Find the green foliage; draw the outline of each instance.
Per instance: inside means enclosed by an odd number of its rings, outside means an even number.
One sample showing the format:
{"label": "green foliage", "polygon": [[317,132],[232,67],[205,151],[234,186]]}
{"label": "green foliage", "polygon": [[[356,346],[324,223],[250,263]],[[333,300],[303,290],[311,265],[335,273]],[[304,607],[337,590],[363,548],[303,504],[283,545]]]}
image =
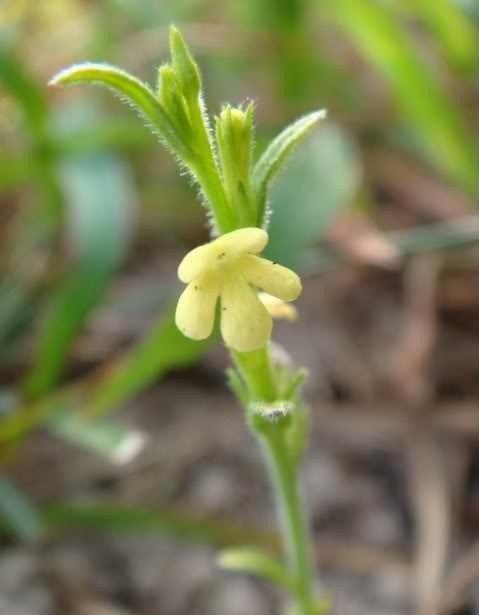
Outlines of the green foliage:
{"label": "green foliage", "polygon": [[293,149],[317,122],[325,117],[325,111],[316,111],[301,118],[286,128],[272,141],[256,163],[253,172],[252,181],[258,204],[258,209],[257,224],[264,224],[264,217],[266,213],[266,205],[268,186],[285,161],[288,155]]}
{"label": "green foliage", "polygon": [[251,171],[254,137],[254,127],[253,123],[254,109],[253,103],[249,103],[245,109],[234,108],[229,105],[225,106],[216,120],[216,139],[222,176],[228,200],[241,214],[240,222],[242,226],[255,226],[257,222],[256,206],[251,185]]}
{"label": "green foliage", "polygon": [[473,25],[453,0],[411,0],[402,4],[402,8],[423,20],[437,40],[444,55],[453,67],[470,72],[477,68],[479,48],[477,34]]}
{"label": "green foliage", "polygon": [[432,72],[420,58],[406,33],[393,17],[388,9],[376,0],[339,0],[328,5],[328,9],[340,25],[347,30],[366,58],[377,68],[387,81],[402,112],[405,120],[411,122],[428,158],[432,161],[465,189],[473,194],[478,194],[477,171],[479,160],[474,142],[470,138],[463,118],[456,104],[439,84]]}
{"label": "green foliage", "polygon": [[140,112],[152,127],[159,135],[165,144],[184,161],[190,161],[192,154],[176,131],[169,118],[153,91],[142,82],[121,69],[105,64],[86,63],[86,64],[73,66],[62,71],[50,80],[50,86],[90,83],[104,86],[111,89]]}
{"label": "green foliage", "polygon": [[8,480],[4,478],[0,478],[0,520],[11,530],[18,539],[28,542],[36,540],[41,537],[44,531],[44,526],[41,517],[25,495],[21,492]]}
{"label": "green foliage", "polygon": [[[75,439],[72,431],[76,426],[82,430],[76,440],[87,444],[87,448],[92,448],[87,441],[95,439],[89,434],[95,430],[95,423],[88,423],[89,420],[117,409],[120,403],[128,400],[156,379],[161,378],[168,370],[189,365],[199,358],[207,346],[206,342],[196,342],[184,337],[178,330],[174,322],[173,313],[169,312],[154,325],[144,339],[111,364],[108,369],[100,368],[98,374],[93,373],[82,380],[77,381],[75,385],[57,389],[50,394],[33,403],[18,407],[0,422],[0,443],[6,443],[23,438],[36,427],[47,424],[57,432],[62,432],[70,440]],[[63,412],[70,414],[70,418],[56,418]],[[98,423],[101,431],[105,429],[102,423]],[[104,439],[103,432],[97,438]],[[82,426],[82,416],[86,422]],[[94,443],[93,448],[99,449]]]}
{"label": "green foliage", "polygon": [[242,572],[255,575],[265,579],[273,583],[283,587],[289,591],[294,592],[294,585],[287,571],[279,561],[270,554],[256,548],[248,547],[240,547],[227,549],[220,552],[217,559],[218,566],[225,570],[238,572]]}
{"label": "green foliage", "polygon": [[170,311],[153,326],[142,341],[135,346],[114,364],[90,392],[88,404],[88,414],[97,415],[110,411],[139,392],[154,380],[162,377],[165,373],[173,368],[188,366],[198,360],[208,346],[208,342],[197,342],[183,336],[174,323],[173,311]]}
{"label": "green foliage", "polygon": [[[336,119],[313,133],[320,111],[304,117],[281,133],[264,151],[254,167],[252,105],[225,106],[217,121],[215,137],[209,130],[198,67],[177,29],[170,30],[171,60],[160,68],[157,90],[115,67],[92,63],[71,68],[56,78],[63,83],[96,83],[107,87],[136,108],[196,180],[218,231],[224,232],[242,225],[265,224],[268,199],[271,206],[269,257],[299,269],[320,270],[346,262],[343,254],[312,251],[339,213],[356,201],[361,179],[373,200],[377,186],[361,177],[355,143],[367,152],[371,143],[408,151],[414,158],[418,153],[449,181],[477,198],[477,157],[473,107],[477,61],[477,23],[473,20],[474,5],[466,15],[453,0],[398,1],[352,0],[318,3],[308,0],[246,0],[231,6],[239,20],[216,16],[214,27],[202,13],[204,2],[163,3],[110,0],[105,6],[85,11],[93,38],[75,57],[126,58],[141,74],[156,60],[156,42],[161,47],[165,22],[173,19],[188,22],[188,36],[201,52],[209,94],[214,102],[230,97],[231,84],[238,96],[254,93],[259,99],[259,144],[266,143],[262,127],[273,129],[319,104],[328,106]],[[198,228],[179,226],[189,209],[169,207],[176,186],[162,160],[151,153],[152,138],[121,112],[99,114],[65,130],[58,129],[58,113],[72,113],[72,107],[45,100],[42,69],[58,59],[34,57],[31,42],[39,39],[19,25],[8,36],[15,44],[0,49],[0,84],[8,97],[4,122],[6,137],[0,150],[0,183],[5,211],[26,210],[6,232],[0,284],[0,322],[1,356],[18,399],[0,420],[0,440],[5,449],[18,443],[40,425],[70,443],[117,461],[121,452],[142,445],[137,435],[106,415],[175,368],[191,365],[200,359],[208,345],[187,340],[176,329],[170,309],[132,347],[95,366],[91,372],[61,381],[72,358],[71,349],[114,277],[129,245],[132,201],[142,206],[147,238],[174,243],[176,237],[198,238]],[[20,539],[39,539],[46,528],[134,532],[153,531],[218,545],[251,543],[277,547],[277,538],[180,510],[148,511],[105,506],[50,506],[41,514],[11,482],[0,481],[0,513],[2,526]],[[403,254],[465,246],[478,242],[476,215],[458,221],[420,226],[386,235]],[[251,386],[260,396],[297,400],[299,374],[283,373],[281,392],[254,370],[270,370],[264,356],[250,356],[251,370],[230,371],[230,384],[245,407],[251,402]],[[282,444],[293,467],[301,456],[308,417],[305,408],[298,403]],[[147,203],[159,203],[167,216],[153,229]],[[307,134],[311,135],[294,158],[289,159],[290,150]],[[46,261],[44,272],[28,275],[33,263]],[[358,75],[356,49],[366,61]],[[333,46],[328,33],[331,21],[337,28]],[[324,612],[325,603],[318,603],[310,612]],[[40,320],[36,331],[30,325],[37,314]],[[57,61],[73,57],[68,48]],[[135,188],[127,164],[137,176]],[[22,133],[12,139],[12,125]],[[25,391],[34,401],[20,401]],[[148,177],[158,164],[154,182]],[[24,351],[33,346],[33,358]],[[132,23],[145,30],[133,31]],[[129,160],[119,154],[128,150]]]}
{"label": "green foliage", "polygon": [[117,464],[125,464],[132,460],[141,450],[145,443],[145,436],[137,431],[131,430],[111,419],[94,419],[84,416],[77,410],[64,409],[62,412],[53,414],[46,424],[51,432],[68,442],[95,454],[100,455]]}
{"label": "green foliage", "polygon": [[181,34],[173,25],[170,29],[170,47],[173,69],[178,79],[183,94],[190,103],[194,105],[200,95],[201,87],[201,77],[199,69],[190,52]]}
{"label": "green foliage", "polygon": [[25,384],[25,390],[29,397],[36,398],[48,392],[57,382],[65,363],[72,342],[91,310],[100,300],[109,280],[119,264],[126,248],[133,200],[126,170],[114,156],[97,154],[68,160],[61,166],[60,175],[66,200],[67,230],[71,242],[72,264],[65,273],[63,281],[59,284],[45,307],[46,314],[42,324],[32,367]]}
{"label": "green foliage", "polygon": [[122,70],[112,66],[99,64],[86,64],[74,66],[63,70],[50,81],[50,85],[66,85],[84,82],[107,86],[136,108],[148,121],[150,125],[159,135],[163,142],[189,170],[200,186],[207,204],[210,208],[214,224],[221,232],[227,232],[237,227],[234,212],[228,205],[216,164],[214,146],[208,130],[208,118],[202,102],[200,88],[201,82],[198,69],[181,36],[173,26],[170,30],[170,52],[173,64],[165,66],[159,73],[160,79],[156,94],[144,83]]}
{"label": "green foliage", "polygon": [[313,243],[322,237],[337,214],[351,205],[359,187],[360,174],[359,163],[355,148],[345,132],[333,124],[328,124],[316,135],[308,140],[290,163],[287,172],[279,180],[274,188],[271,196],[272,214],[270,226],[270,241],[265,251],[266,255],[273,260],[279,260],[286,265],[295,268],[304,267],[310,259],[308,251]]}
{"label": "green foliage", "polygon": [[172,508],[153,510],[144,508],[102,504],[91,505],[51,504],[41,509],[41,517],[45,526],[57,531],[75,529],[109,533],[123,533],[135,535],[156,533],[175,537],[179,540],[221,547],[244,544],[248,540],[262,548],[272,550],[278,547],[278,540],[276,534],[251,526],[226,519],[195,514],[180,509]]}

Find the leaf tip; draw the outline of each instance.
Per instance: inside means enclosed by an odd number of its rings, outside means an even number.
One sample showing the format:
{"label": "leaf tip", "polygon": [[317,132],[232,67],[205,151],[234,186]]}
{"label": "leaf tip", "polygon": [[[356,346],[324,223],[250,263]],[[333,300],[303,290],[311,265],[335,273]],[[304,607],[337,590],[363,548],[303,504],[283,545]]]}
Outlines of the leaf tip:
{"label": "leaf tip", "polygon": [[311,125],[322,120],[326,119],[328,114],[327,109],[319,109],[321,110],[314,111],[305,117],[310,119],[310,123]]}
{"label": "leaf tip", "polygon": [[94,62],[82,62],[84,63],[75,64],[61,70],[52,77],[48,82],[48,86],[51,87],[62,86],[76,83],[78,81],[86,80],[88,77],[92,79],[96,76],[103,75],[115,68],[106,63]]}

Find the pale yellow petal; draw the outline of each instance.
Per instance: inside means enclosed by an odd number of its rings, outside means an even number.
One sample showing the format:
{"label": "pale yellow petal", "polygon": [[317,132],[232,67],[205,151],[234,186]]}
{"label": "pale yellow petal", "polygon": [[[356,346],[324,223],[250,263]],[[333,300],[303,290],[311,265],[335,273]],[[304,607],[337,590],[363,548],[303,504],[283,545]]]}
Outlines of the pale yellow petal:
{"label": "pale yellow petal", "polygon": [[185,283],[189,283],[196,278],[206,272],[213,269],[215,265],[215,251],[213,247],[214,241],[200,246],[192,250],[184,257],[179,266],[178,271],[178,276],[181,281]]}
{"label": "pale yellow petal", "polygon": [[213,328],[215,315],[215,309],[220,289],[219,282],[216,276],[207,274],[200,277],[189,284],[183,292],[180,297],[176,308],[175,321],[178,328],[185,336],[197,340],[205,339],[210,336]]}
{"label": "pale yellow petal", "polygon": [[183,259],[178,268],[178,278],[187,284],[200,275],[209,271],[225,271],[243,255],[261,252],[267,243],[268,239],[267,233],[261,229],[252,227],[239,229],[226,234],[207,244],[198,247],[189,252]]}
{"label": "pale yellow petal", "polygon": [[272,318],[258,298],[256,293],[243,278],[239,276],[230,279],[225,285],[221,294],[221,333],[227,346],[237,351],[244,352],[255,350],[265,346],[271,334],[272,324]]}
{"label": "pale yellow petal", "polygon": [[238,262],[238,267],[246,279],[255,286],[273,296],[286,301],[293,301],[298,297],[302,289],[301,281],[298,275],[289,269],[265,259],[252,255],[246,255]]}
{"label": "pale yellow petal", "polygon": [[241,255],[249,253],[254,254],[261,252],[265,247],[268,242],[268,234],[262,229],[255,227],[246,227],[228,233],[218,238],[214,243],[218,245],[222,251],[226,252],[227,257],[231,255],[237,258]]}
{"label": "pale yellow petal", "polygon": [[259,292],[258,297],[270,314],[275,319],[282,319],[291,321],[295,321],[298,317],[298,313],[295,306],[269,294],[264,292]]}

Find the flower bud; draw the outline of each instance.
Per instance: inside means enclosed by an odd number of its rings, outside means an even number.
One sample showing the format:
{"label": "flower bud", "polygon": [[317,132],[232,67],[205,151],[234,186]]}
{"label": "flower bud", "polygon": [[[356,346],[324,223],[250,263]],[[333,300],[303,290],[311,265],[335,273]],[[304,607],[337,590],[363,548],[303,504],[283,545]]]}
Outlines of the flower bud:
{"label": "flower bud", "polygon": [[253,106],[251,102],[245,110],[228,105],[223,108],[220,114],[216,119],[216,134],[223,177],[228,198],[232,207],[239,210],[240,218],[245,225],[255,224],[255,205],[250,186],[250,175],[253,146]]}

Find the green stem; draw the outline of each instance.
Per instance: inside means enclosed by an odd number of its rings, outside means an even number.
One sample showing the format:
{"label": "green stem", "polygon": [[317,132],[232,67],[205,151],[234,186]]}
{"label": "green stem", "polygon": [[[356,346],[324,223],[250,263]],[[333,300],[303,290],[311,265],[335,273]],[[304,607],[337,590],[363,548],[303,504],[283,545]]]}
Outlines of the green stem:
{"label": "green stem", "polygon": [[278,398],[278,387],[275,378],[274,370],[266,347],[255,351],[245,352],[231,351],[231,355],[235,364],[244,380],[252,397],[257,401],[272,402]]}
{"label": "green stem", "polygon": [[299,495],[297,466],[290,457],[282,431],[272,429],[266,435],[262,434],[261,439],[265,452],[273,482],[277,499],[285,551],[290,570],[295,581],[297,606],[297,615],[313,615],[314,596],[308,533],[302,510],[301,499]]}
{"label": "green stem", "polygon": [[198,148],[196,160],[190,164],[194,169],[195,173],[213,213],[216,225],[220,234],[227,233],[237,228],[236,217],[228,202],[214,153],[214,147],[208,131],[206,114],[202,110],[201,101],[197,100],[195,105],[190,106],[191,122],[194,132],[192,140]]}
{"label": "green stem", "polygon": [[237,225],[232,210],[227,202],[223,187],[213,158],[207,159],[203,157],[200,164],[195,166],[195,173],[213,213],[215,222],[218,230],[220,234],[224,234],[236,229]]}
{"label": "green stem", "polygon": [[[295,588],[296,610],[297,615],[314,615],[314,607],[313,580],[309,547],[309,535],[302,509],[298,483],[298,464],[288,445],[284,423],[269,422],[265,420],[260,427],[253,421],[249,422],[253,431],[263,447],[268,464],[278,505],[285,553]],[[253,399],[270,404],[279,398],[279,389],[274,368],[268,350],[264,348],[257,351],[243,353],[232,351],[232,357],[244,380]]]}

